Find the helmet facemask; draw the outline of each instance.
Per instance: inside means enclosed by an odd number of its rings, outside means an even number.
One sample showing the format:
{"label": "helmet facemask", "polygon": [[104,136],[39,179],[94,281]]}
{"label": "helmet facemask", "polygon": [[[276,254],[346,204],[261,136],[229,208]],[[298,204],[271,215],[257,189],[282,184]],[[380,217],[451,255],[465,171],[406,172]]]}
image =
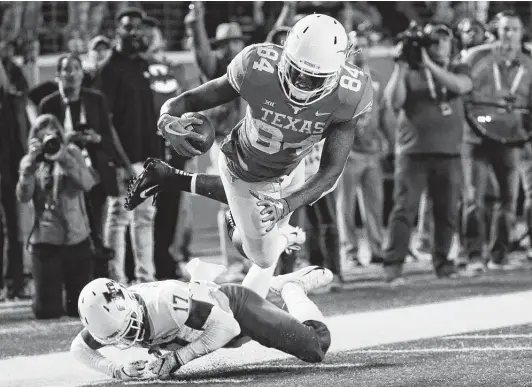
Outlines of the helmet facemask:
{"label": "helmet facemask", "polygon": [[[107,345],[113,345],[121,349],[128,349],[144,339],[144,315],[142,306],[138,301],[131,299],[125,300],[125,307],[129,309],[128,316],[124,319],[129,323],[123,329],[106,338],[102,339],[98,338],[98,340]],[[123,300],[118,300],[117,302],[123,302]]]}
{"label": "helmet facemask", "polygon": [[311,104],[321,99],[330,93],[335,87],[337,83],[340,71],[339,69],[333,73],[321,73],[301,68],[287,55],[286,51],[283,51],[278,66],[278,74],[282,88],[287,98],[293,103],[297,105],[306,106]]}

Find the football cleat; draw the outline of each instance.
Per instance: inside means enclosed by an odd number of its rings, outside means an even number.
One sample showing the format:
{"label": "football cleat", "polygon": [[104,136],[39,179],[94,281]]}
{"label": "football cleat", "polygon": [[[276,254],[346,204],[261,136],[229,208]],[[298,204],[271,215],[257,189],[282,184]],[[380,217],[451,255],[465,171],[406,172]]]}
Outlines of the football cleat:
{"label": "football cleat", "polygon": [[126,199],[124,207],[130,211],[134,209],[142,203],[149,197],[153,197],[153,203],[155,203],[157,195],[162,189],[161,185],[166,181],[169,176],[176,175],[189,175],[188,173],[174,168],[159,159],[153,158],[149,158],[145,161],[143,171],[134,179],[131,182],[128,187]]}
{"label": "football cleat", "polygon": [[284,251],[288,254],[290,254],[294,251],[301,250],[301,246],[305,243],[306,239],[306,233],[302,228],[289,225],[287,225],[281,228],[280,227],[280,231],[287,239],[287,246]]}
{"label": "football cleat", "polygon": [[288,283],[293,283],[300,284],[304,290],[308,295],[309,292],[321,287],[328,285],[333,279],[333,275],[330,270],[319,266],[309,266],[294,272],[274,277],[270,283],[270,290],[276,294],[280,294],[284,286]]}

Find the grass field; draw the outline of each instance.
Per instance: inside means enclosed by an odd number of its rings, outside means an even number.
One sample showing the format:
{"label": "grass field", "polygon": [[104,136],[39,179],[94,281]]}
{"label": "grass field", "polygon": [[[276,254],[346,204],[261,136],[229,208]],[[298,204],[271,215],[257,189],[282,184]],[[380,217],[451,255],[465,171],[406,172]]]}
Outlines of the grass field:
{"label": "grass field", "polygon": [[[370,281],[363,284],[354,283],[336,292],[312,297],[326,314],[332,337],[332,345],[324,363],[307,364],[274,350],[250,343],[239,349],[222,350],[184,366],[171,381],[146,380],[126,383],[139,386],[191,385],[206,386],[252,386],[321,387],[325,386],[406,387],[479,386],[531,386],[530,369],[532,362],[532,284],[530,267],[513,272],[491,273],[482,278],[469,279],[437,280],[429,273],[412,277],[405,287],[392,289],[377,281]],[[73,319],[40,322],[32,321],[28,305],[3,304],[0,309],[0,387],[115,386],[119,384],[76,363],[67,352],[70,342],[82,325]],[[106,348],[105,353],[118,362],[149,357],[144,349],[117,350]]]}

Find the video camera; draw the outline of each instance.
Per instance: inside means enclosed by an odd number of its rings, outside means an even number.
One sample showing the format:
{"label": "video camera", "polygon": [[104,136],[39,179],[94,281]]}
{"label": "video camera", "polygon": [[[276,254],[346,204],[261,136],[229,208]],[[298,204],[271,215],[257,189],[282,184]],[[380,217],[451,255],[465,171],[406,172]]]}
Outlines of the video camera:
{"label": "video camera", "polygon": [[412,21],[409,26],[404,32],[400,33],[397,37],[398,42],[402,42],[403,44],[401,59],[407,62],[412,69],[418,69],[422,61],[421,52],[421,48],[427,48],[438,41],[433,35],[430,26],[422,27],[415,21]]}

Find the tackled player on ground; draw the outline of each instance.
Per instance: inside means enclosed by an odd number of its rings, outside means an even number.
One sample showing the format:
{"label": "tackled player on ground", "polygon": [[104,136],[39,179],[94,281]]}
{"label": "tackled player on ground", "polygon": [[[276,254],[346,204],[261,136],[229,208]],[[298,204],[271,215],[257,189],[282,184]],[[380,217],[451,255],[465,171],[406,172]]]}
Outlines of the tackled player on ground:
{"label": "tackled player on ground", "polygon": [[[284,311],[249,289],[235,284],[218,285],[208,280],[195,280],[195,278],[209,278],[194,273],[211,270],[216,278],[219,265],[207,264],[195,259],[186,266],[193,279],[188,283],[175,280],[138,284],[128,288],[110,279],[99,278],[86,285],[79,297],[78,306],[80,317],[85,329],[76,336],[71,345],[71,352],[75,358],[87,366],[118,380],[127,380],[151,378],[167,379],[184,365],[195,359],[222,348],[236,348],[252,339],[265,346],[277,349],[307,362],[322,362],[330,345],[330,332],[319,309],[306,295],[308,291],[328,284],[332,279],[332,273],[328,270],[314,265],[296,272],[275,277],[271,280],[270,289],[281,296],[289,312]],[[157,356],[154,361],[140,360],[118,365],[97,350],[108,345],[126,349],[135,345],[148,349],[148,353]]]}

